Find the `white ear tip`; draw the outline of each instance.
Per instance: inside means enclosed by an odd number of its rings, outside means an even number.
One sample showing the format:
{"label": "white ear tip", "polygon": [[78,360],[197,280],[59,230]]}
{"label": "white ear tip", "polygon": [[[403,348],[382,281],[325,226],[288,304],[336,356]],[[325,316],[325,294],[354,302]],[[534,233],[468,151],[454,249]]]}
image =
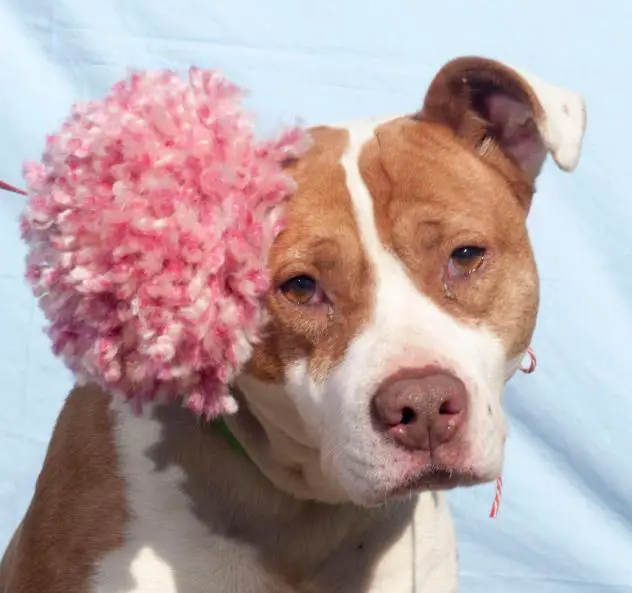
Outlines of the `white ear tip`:
{"label": "white ear tip", "polygon": [[561,101],[554,108],[559,112],[554,116],[548,114],[547,121],[547,132],[545,140],[557,165],[565,171],[570,172],[575,169],[579,161],[586,125],[586,108],[583,99],[577,94],[569,91],[565,91]]}
{"label": "white ear tip", "polygon": [[572,91],[543,80],[527,72],[512,68],[530,87],[542,107],[542,113],[536,119],[536,123],[547,149],[558,166],[563,170],[569,172],[573,171],[579,162],[586,125],[586,109],[582,96]]}

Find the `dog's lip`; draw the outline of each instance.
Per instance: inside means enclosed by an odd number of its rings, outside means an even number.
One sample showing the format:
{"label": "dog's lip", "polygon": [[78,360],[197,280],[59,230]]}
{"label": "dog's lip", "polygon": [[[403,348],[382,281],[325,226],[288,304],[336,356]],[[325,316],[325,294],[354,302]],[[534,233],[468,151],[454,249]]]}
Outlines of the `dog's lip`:
{"label": "dog's lip", "polygon": [[361,505],[371,507],[380,506],[394,499],[411,497],[411,495],[427,492],[446,491],[461,487],[466,487],[478,485],[491,481],[491,477],[485,474],[478,473],[471,468],[433,466],[424,468],[399,479],[395,484],[391,483],[388,487],[374,490],[372,496],[367,500],[362,500]]}
{"label": "dog's lip", "polygon": [[399,484],[389,492],[388,498],[395,496],[417,492],[428,491],[449,490],[459,487],[475,485],[483,481],[470,468],[429,467],[406,478]]}

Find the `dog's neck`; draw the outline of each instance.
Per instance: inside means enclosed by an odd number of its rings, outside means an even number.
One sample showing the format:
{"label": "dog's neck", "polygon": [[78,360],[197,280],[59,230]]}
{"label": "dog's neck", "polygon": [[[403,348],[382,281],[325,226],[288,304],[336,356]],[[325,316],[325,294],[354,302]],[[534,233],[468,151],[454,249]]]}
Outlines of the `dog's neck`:
{"label": "dog's neck", "polygon": [[237,380],[236,393],[240,408],[237,414],[224,418],[228,427],[243,447],[250,458],[276,487],[297,498],[330,503],[346,502],[347,498],[331,476],[326,476],[321,469],[321,452],[315,440],[311,438],[291,399],[285,392],[282,386],[264,383],[244,375]]}

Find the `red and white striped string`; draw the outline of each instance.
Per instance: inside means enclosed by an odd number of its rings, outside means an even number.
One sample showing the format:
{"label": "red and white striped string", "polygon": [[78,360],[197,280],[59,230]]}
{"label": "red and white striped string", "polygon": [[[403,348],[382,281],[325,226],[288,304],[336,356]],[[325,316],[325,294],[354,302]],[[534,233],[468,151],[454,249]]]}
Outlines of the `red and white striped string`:
{"label": "red and white striped string", "polygon": [[[497,479],[494,500],[490,511],[489,518],[496,519],[498,515],[503,491],[503,480],[502,476]],[[529,365],[520,367],[521,373],[530,374],[535,371],[537,364],[537,359],[532,348],[528,348],[527,355],[529,358]]]}
{"label": "red and white striped string", "polygon": [[490,512],[489,517],[495,520],[498,514],[502,497],[503,485],[503,478],[499,477],[496,482],[496,490],[493,503]]}

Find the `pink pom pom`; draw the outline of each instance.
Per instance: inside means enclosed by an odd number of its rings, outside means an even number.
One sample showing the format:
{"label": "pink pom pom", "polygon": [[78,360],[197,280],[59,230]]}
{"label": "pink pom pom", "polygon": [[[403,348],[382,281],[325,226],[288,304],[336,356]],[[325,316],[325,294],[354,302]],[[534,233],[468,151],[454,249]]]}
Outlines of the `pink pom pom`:
{"label": "pink pom pom", "polygon": [[282,227],[282,204],[294,188],[292,179],[283,172],[281,163],[307,149],[306,136],[296,127],[274,141],[255,141],[250,117],[242,110],[242,91],[213,71],[190,69],[187,82],[171,72],[138,73],[115,85],[105,99],[76,106],[58,133],[48,138],[42,162],[24,165],[29,199],[22,221],[23,236],[30,247],[26,274],[47,318],[54,349],[81,381],[91,381],[129,400],[139,411],[147,401],[183,396],[194,411],[209,418],[237,410],[228,387],[249,357],[266,318],[262,301],[268,287],[267,256],[270,245]]}

